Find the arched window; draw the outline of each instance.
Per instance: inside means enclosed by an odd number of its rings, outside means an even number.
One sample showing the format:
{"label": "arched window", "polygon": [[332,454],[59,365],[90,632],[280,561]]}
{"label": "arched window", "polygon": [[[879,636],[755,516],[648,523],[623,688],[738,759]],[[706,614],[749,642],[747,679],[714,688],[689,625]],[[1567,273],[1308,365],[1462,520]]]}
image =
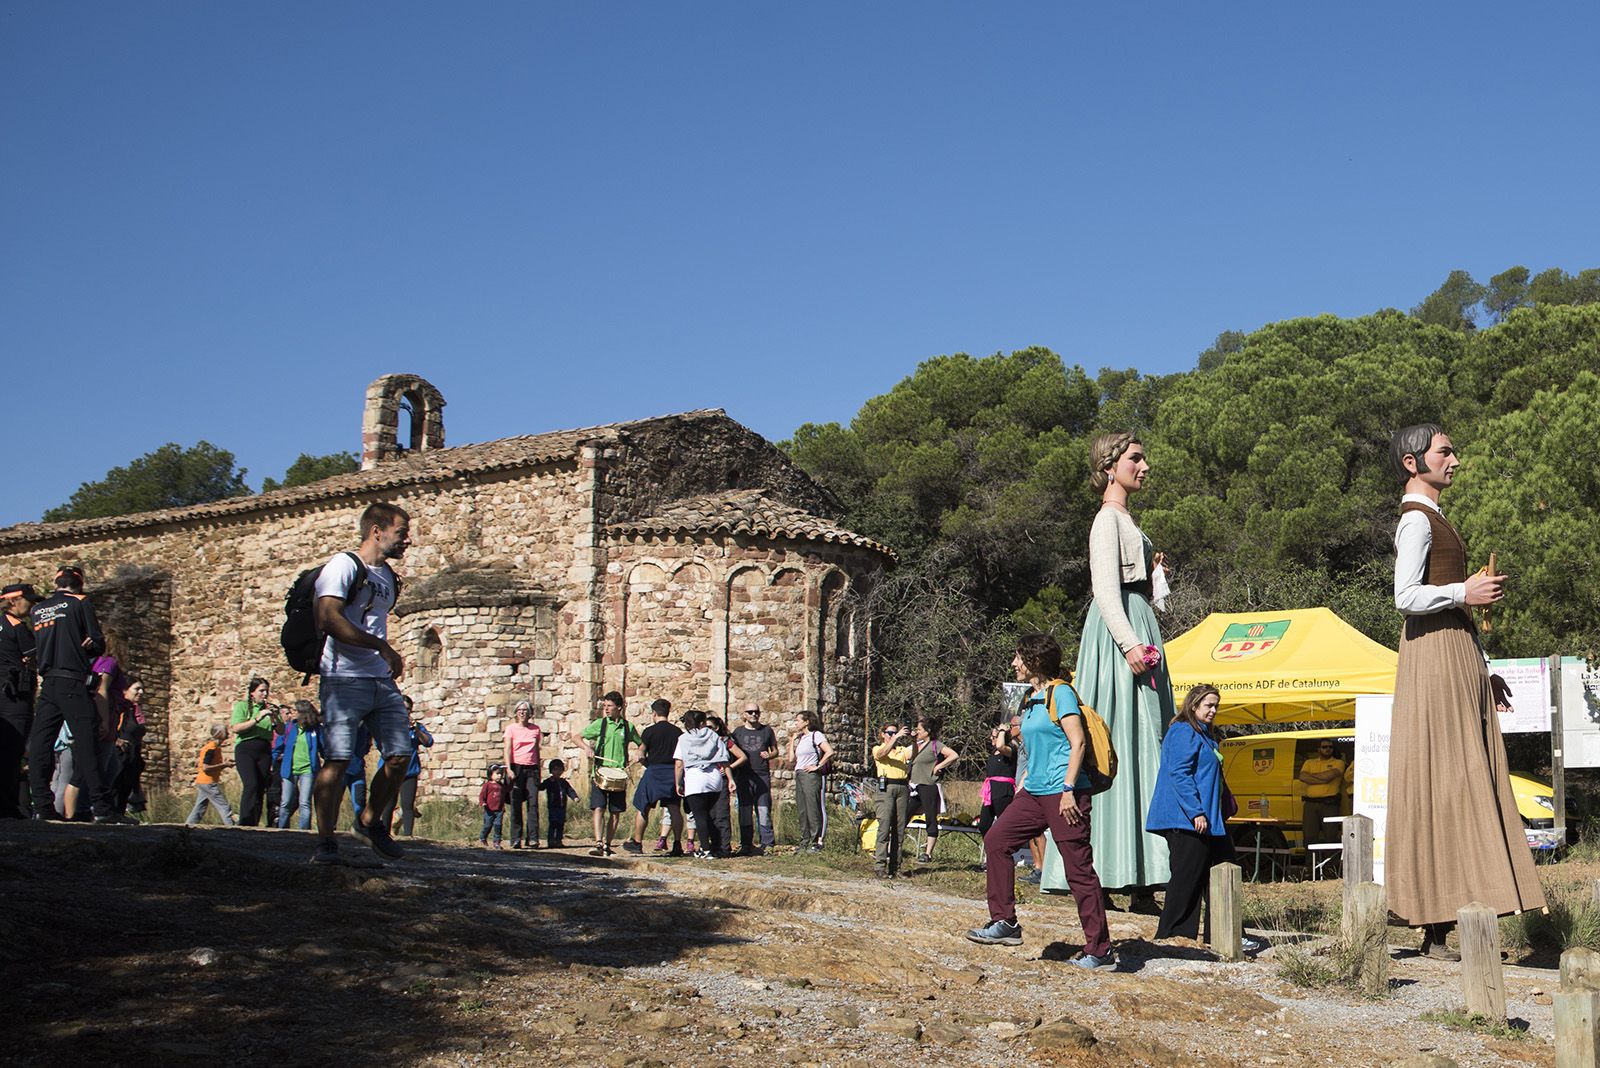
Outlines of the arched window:
{"label": "arched window", "polygon": [[443,668],[444,654],[443,643],[437,628],[427,628],[420,638],[416,666],[416,677],[419,682],[430,681],[438,677],[438,673]]}

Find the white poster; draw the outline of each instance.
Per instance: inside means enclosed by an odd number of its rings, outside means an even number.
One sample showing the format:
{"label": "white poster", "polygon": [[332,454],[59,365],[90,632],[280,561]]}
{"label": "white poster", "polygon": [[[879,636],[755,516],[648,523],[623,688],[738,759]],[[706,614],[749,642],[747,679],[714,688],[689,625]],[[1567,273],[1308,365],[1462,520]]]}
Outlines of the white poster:
{"label": "white poster", "polygon": [[1551,707],[1548,662],[1542,658],[1490,660],[1488,666],[1496,709],[1499,713],[1502,734],[1523,733],[1548,733],[1551,726]]}
{"label": "white poster", "polygon": [[1384,881],[1384,851],[1388,793],[1388,773],[1393,695],[1374,695],[1356,697],[1354,787],[1353,812],[1369,817],[1373,824],[1373,880],[1381,885]]}
{"label": "white poster", "polygon": [[1600,669],[1581,660],[1563,658],[1561,688],[1564,763],[1567,768],[1600,767]]}

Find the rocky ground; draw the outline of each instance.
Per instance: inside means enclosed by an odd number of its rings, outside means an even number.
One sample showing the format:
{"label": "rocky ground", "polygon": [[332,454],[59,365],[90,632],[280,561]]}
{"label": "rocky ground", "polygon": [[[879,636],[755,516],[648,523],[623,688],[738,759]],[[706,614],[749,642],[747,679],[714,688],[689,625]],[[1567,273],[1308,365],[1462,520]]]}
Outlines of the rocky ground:
{"label": "rocky ground", "polygon": [[347,839],[345,853],[368,867],[322,868],[307,864],[312,839],[299,833],[162,827],[108,828],[19,824],[0,828],[0,956],[9,1063],[33,1065],[343,1064],[795,1065],[976,1064],[1039,1065],[1551,1065],[1551,971],[1507,968],[1508,1012],[1527,1029],[1523,1037],[1495,1037],[1417,1019],[1461,1003],[1456,968],[1396,951],[1391,997],[1374,1003],[1338,988],[1309,991],[1286,984],[1272,960],[1221,964],[1201,948],[1152,945],[1153,917],[1113,913],[1120,965],[1113,973],[1081,973],[1065,962],[1082,944],[1070,899],[1024,905],[1025,946],[1014,949],[976,947],[961,935],[984,918],[982,902],[914,879],[892,883],[821,877],[797,859],[716,862],[590,859],[581,852],[500,853],[417,841],[405,861],[380,867]]}

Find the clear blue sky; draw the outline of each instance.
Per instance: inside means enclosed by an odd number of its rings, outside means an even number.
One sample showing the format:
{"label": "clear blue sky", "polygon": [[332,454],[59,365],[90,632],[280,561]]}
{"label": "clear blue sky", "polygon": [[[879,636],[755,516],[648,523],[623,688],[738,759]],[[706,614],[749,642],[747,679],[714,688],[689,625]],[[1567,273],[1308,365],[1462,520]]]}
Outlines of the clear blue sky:
{"label": "clear blue sky", "polygon": [[1596,203],[1599,4],[1194,4],[308,3],[12,3],[0,5],[0,337],[12,429],[0,524],[31,520],[89,480],[167,441],[208,440],[235,452],[254,486],[302,453],[357,449],[363,388],[381,372],[419,372],[445,393],[447,439],[456,443],[715,406],[776,440],[806,421],[843,420],[932,355],[1048,345],[1071,362],[1163,372],[1187,368],[1219,331],[1320,312],[1350,315],[1416,303],[1457,267],[1484,279],[1510,265],[1600,267]]}

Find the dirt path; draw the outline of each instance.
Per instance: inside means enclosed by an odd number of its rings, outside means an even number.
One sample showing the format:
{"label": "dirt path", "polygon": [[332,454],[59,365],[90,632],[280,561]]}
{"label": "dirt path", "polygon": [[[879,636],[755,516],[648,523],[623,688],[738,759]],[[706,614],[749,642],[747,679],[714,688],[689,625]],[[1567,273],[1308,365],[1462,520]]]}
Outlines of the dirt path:
{"label": "dirt path", "polygon": [[[1122,964],[1115,973],[1081,974],[1064,961],[1082,945],[1070,901],[1023,906],[1026,945],[1015,949],[976,947],[961,936],[982,919],[982,903],[913,885],[786,876],[780,863],[595,860],[574,854],[496,853],[417,842],[406,861],[383,867],[320,868],[309,865],[310,837],[286,832],[77,827],[21,825],[0,826],[0,993],[15,1064],[119,1065],[249,1063],[664,1065],[787,1064],[1382,1065],[1423,1052],[1445,1055],[1461,1065],[1550,1064],[1552,973],[1508,968],[1508,1009],[1531,1029],[1524,1040],[1495,1039],[1416,1020],[1421,1013],[1459,1005],[1454,967],[1397,954],[1393,997],[1373,1004],[1341,991],[1306,991],[1284,984],[1269,961],[1223,965],[1202,951],[1152,946],[1153,918],[1112,914]],[[367,861],[349,840],[345,854]]]}

